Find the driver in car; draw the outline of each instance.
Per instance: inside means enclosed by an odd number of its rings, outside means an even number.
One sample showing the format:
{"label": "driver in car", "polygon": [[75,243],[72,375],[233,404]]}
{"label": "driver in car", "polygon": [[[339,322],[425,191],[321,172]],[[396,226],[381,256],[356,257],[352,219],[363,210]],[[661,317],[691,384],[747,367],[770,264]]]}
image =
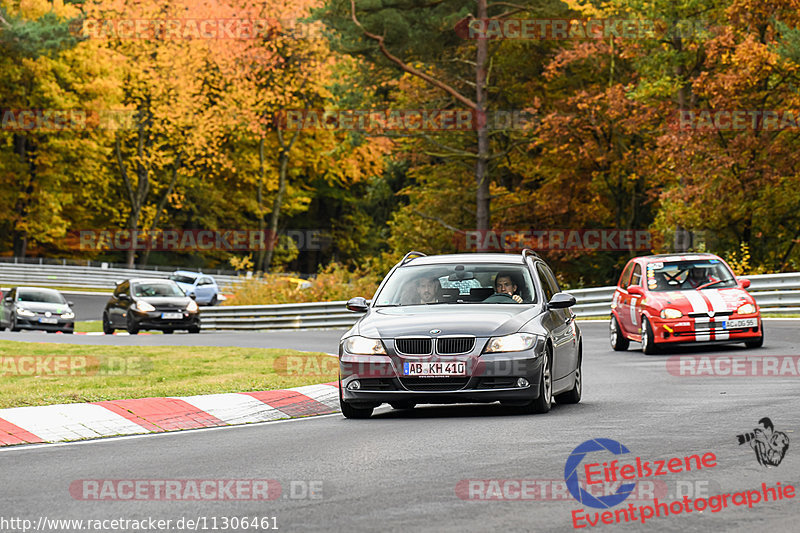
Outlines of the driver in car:
{"label": "driver in car", "polygon": [[523,298],[519,295],[518,286],[514,281],[511,274],[503,272],[499,272],[495,279],[495,293],[484,300],[487,303],[499,303],[508,302],[510,303],[507,297],[510,297],[515,303],[523,303]]}
{"label": "driver in car", "polygon": [[684,284],[685,287],[692,288],[696,288],[714,281],[716,281],[713,277],[707,274],[707,269],[695,267],[690,270]]}

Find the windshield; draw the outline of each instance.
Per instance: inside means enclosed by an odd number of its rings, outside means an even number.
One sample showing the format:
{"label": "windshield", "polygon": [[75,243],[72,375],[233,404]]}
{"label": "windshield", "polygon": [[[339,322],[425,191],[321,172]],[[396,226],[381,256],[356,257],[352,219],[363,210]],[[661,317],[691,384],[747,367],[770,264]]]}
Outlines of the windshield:
{"label": "windshield", "polygon": [[25,302],[53,303],[58,304],[64,304],[67,302],[62,295],[56,291],[40,290],[26,290],[24,291],[18,291],[17,300]]}
{"label": "windshield", "polygon": [[185,275],[175,274],[169,276],[169,279],[181,283],[190,284],[190,285],[194,284],[196,278]]}
{"label": "windshield", "polygon": [[138,283],[133,286],[133,294],[137,297],[161,297],[184,296],[185,295],[176,284],[167,282],[157,282],[153,283]]}
{"label": "windshield", "polygon": [[[492,264],[450,264],[400,267],[395,271],[375,298],[377,307],[434,304],[495,303],[515,303],[511,295],[517,295],[522,299],[522,303],[536,303],[536,292],[528,269],[522,265]],[[496,288],[510,297],[495,295]]]}
{"label": "windshield", "polygon": [[736,279],[724,263],[717,259],[708,259],[689,261],[648,263],[647,268],[647,284],[650,291],[686,290],[704,288],[728,288],[737,286]]}

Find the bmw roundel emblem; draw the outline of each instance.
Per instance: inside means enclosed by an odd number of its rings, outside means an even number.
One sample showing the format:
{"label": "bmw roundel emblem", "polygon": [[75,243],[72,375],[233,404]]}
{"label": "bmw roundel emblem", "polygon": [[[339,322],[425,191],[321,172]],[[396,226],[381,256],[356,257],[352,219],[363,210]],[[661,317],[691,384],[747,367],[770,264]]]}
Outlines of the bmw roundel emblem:
{"label": "bmw roundel emblem", "polygon": [[429,333],[433,335],[435,335],[441,333],[441,330],[439,329],[431,329]]}

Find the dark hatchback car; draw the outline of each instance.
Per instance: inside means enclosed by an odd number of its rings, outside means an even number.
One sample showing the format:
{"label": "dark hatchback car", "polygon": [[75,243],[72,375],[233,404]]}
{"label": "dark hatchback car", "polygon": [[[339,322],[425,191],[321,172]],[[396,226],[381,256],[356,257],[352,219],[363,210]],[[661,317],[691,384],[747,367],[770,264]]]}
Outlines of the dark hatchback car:
{"label": "dark hatchback car", "polygon": [[13,332],[21,329],[42,330],[50,332],[61,332],[70,334],[74,332],[75,314],[71,308],[72,303],[67,301],[59,291],[53,289],[30,287],[19,287],[10,290],[3,299],[0,308],[0,331],[10,328]]}
{"label": "dark hatchback car", "polygon": [[191,333],[199,333],[200,329],[199,309],[197,303],[185,294],[174,281],[163,279],[149,279],[144,278],[125,280],[117,285],[112,297],[105,306],[102,319],[104,333],[111,334],[117,329],[124,329],[131,334],[137,334],[141,329],[160,330],[166,333],[171,333],[175,330],[187,330]]}
{"label": "dark hatchback car", "polygon": [[533,251],[525,250],[520,254],[465,254],[429,256],[412,251],[386,275],[371,303],[360,297],[349,300],[347,309],[366,313],[341,339],[339,348],[340,368],[340,401],[343,414],[348,418],[367,418],[383,402],[397,409],[409,409],[420,403],[486,403],[498,401],[523,412],[542,413],[549,411],[553,400],[566,404],[580,402],[582,384],[581,371],[582,337],[570,307],[576,303],[573,296],[561,292],[550,268]]}

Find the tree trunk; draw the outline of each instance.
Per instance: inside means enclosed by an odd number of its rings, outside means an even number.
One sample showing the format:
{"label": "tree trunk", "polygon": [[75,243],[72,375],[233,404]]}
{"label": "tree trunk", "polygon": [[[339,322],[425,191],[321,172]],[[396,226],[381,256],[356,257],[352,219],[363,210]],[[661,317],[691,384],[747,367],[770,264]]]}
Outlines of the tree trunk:
{"label": "tree trunk", "polygon": [[[258,224],[258,230],[263,235],[266,228],[265,210],[263,204],[263,191],[266,181],[265,146],[265,138],[262,136],[259,142],[259,177],[257,189],[257,202]],[[255,269],[259,269],[264,270],[266,250],[260,249],[257,254],[257,259],[254,261]]]}
{"label": "tree trunk", "polygon": [[[178,171],[182,164],[182,156],[179,154],[173,166],[170,184],[160,200],[152,223],[150,226],[148,233],[148,243],[152,243],[151,239],[155,231],[158,227],[159,220],[166,207],[169,197],[172,193],[176,184],[178,176]],[[141,260],[140,264],[144,266],[148,264],[149,256],[152,248],[148,245]]]}
{"label": "tree trunk", "polygon": [[[475,175],[476,181],[476,229],[480,231],[491,229],[490,210],[490,194],[489,161],[490,154],[488,124],[486,113],[487,94],[486,89],[488,50],[488,39],[478,38],[477,43],[476,68],[476,114],[478,118],[477,125],[477,155]],[[477,18],[485,21],[488,17],[486,0],[478,0]],[[479,239],[483,242],[487,239]]]}
{"label": "tree trunk", "polygon": [[[18,224],[24,225],[28,216],[34,189],[34,184],[36,177],[36,169],[33,157],[29,157],[29,138],[25,135],[15,135],[13,136],[14,152],[28,169],[27,178],[27,182],[23,190],[21,190],[14,209]],[[15,257],[26,258],[29,236],[26,229],[20,229],[16,223],[13,228],[13,252]]]}
{"label": "tree trunk", "polygon": [[285,193],[288,177],[288,171],[289,155],[292,148],[299,135],[300,130],[295,130],[289,143],[285,143],[282,131],[278,128],[277,135],[280,148],[279,157],[279,187],[273,202],[272,212],[270,216],[270,224],[266,240],[267,246],[263,270],[265,273],[270,271],[272,261],[274,254],[274,249],[278,242],[277,235],[281,204]]}

